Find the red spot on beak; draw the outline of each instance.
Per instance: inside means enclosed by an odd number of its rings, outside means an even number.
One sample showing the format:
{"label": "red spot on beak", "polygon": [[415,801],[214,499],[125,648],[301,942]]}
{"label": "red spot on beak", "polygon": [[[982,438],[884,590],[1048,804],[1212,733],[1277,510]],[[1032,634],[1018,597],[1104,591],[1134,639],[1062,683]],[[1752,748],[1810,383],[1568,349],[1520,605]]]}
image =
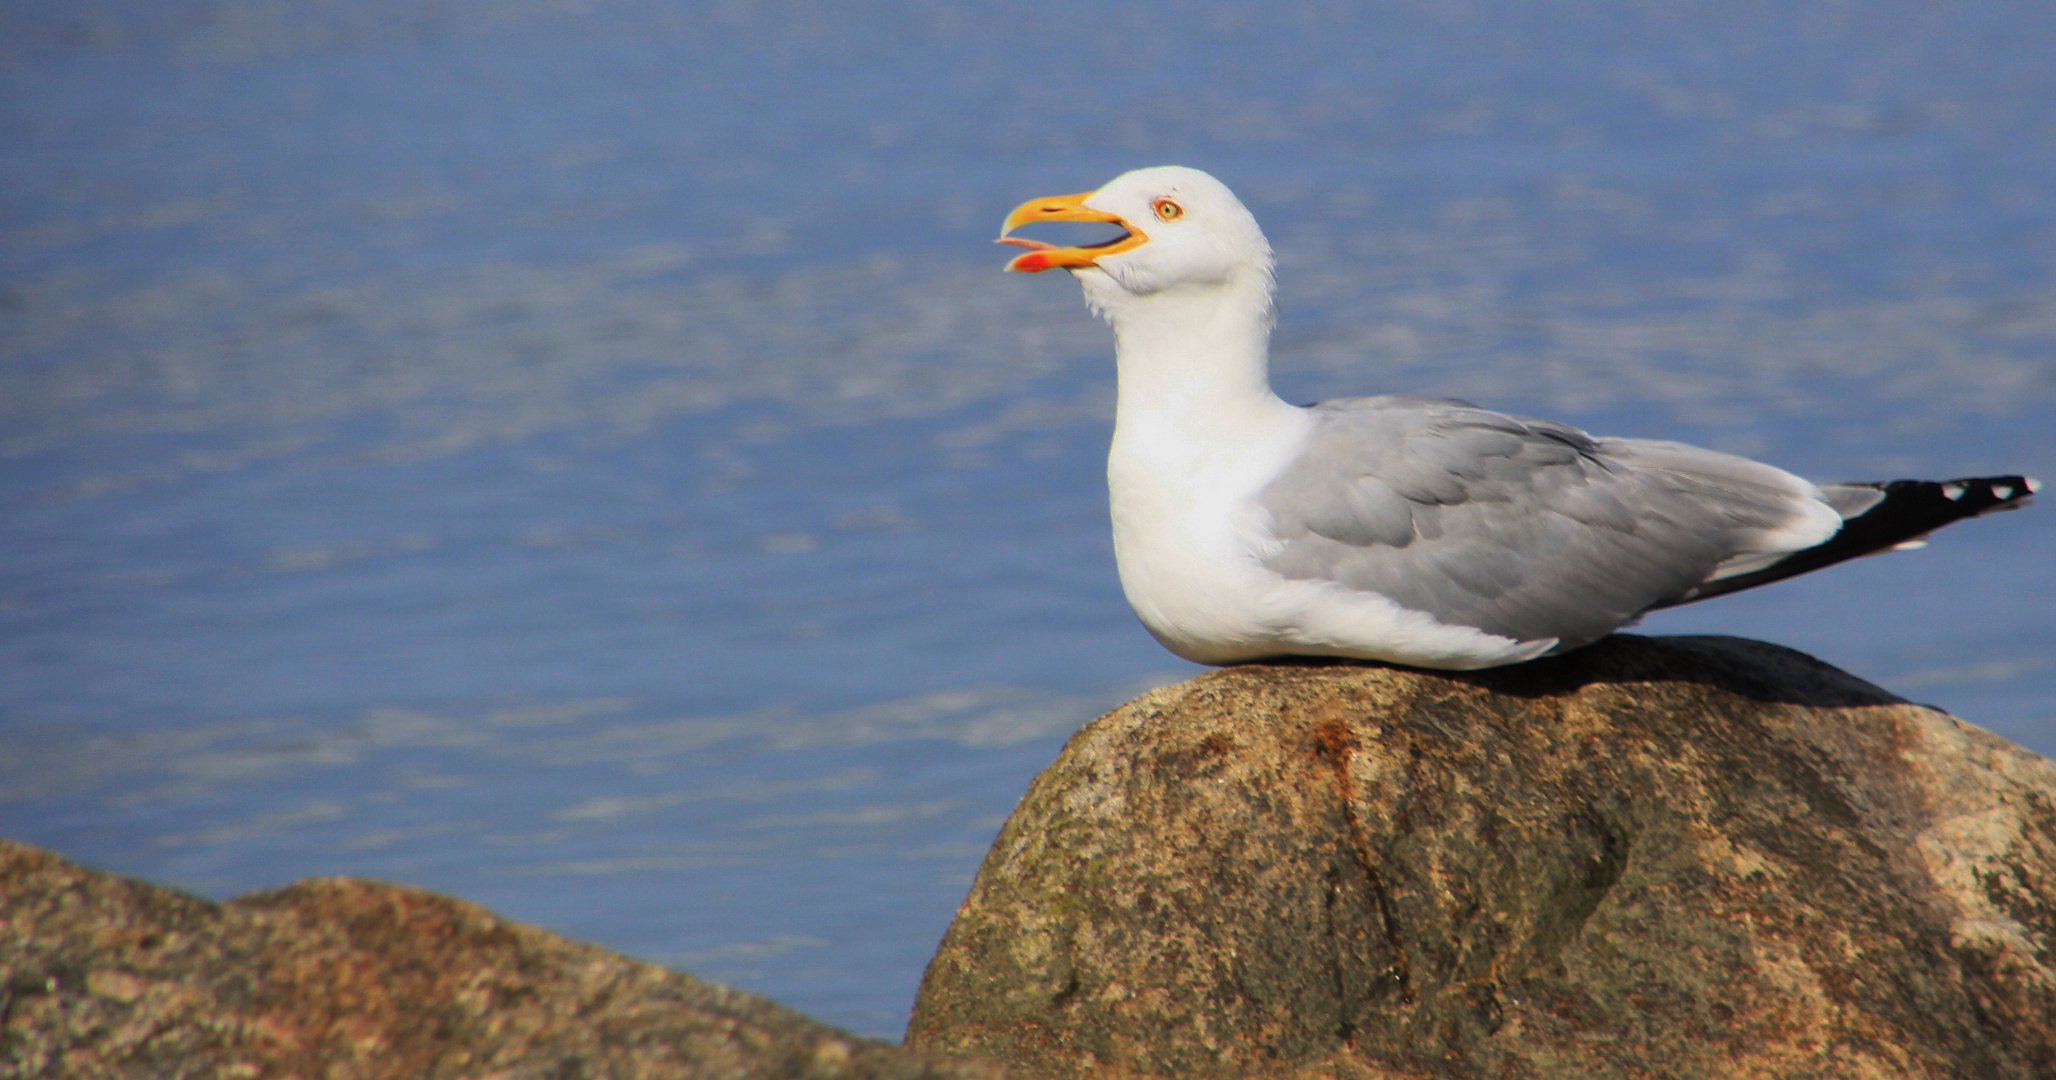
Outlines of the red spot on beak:
{"label": "red spot on beak", "polygon": [[997,239],[997,243],[1012,245],[1028,249],[1030,253],[1017,257],[1008,263],[1004,269],[1015,272],[1040,272],[1048,269],[1053,265],[1051,259],[1040,253],[1056,249],[1054,245],[1041,241],[1016,237],[1004,237]]}

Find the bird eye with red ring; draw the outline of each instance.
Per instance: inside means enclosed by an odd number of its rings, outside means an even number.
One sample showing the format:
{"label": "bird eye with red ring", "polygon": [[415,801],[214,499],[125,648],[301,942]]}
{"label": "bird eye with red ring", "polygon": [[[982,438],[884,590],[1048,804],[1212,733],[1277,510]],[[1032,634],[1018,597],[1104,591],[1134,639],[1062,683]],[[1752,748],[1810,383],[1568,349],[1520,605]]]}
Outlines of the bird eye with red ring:
{"label": "bird eye with red ring", "polygon": [[1165,221],[1169,221],[1181,218],[1185,211],[1180,204],[1168,197],[1155,199],[1152,205],[1158,218]]}

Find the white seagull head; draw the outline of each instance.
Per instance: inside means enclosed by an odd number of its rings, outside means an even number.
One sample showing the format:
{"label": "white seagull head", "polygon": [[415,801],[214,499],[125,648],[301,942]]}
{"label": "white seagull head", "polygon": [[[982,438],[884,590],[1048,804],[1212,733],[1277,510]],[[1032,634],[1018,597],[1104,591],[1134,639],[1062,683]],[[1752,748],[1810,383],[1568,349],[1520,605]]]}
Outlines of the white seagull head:
{"label": "white seagull head", "polygon": [[[1176,166],[1161,166],[1125,172],[1094,192],[1028,200],[1006,218],[999,241],[1030,249],[1007,264],[1007,270],[1032,272],[1061,267],[1075,273],[1097,307],[1160,293],[1253,286],[1268,298],[1272,273],[1272,252],[1255,219],[1227,186],[1201,170]],[[1109,241],[1067,248],[1010,236],[1017,227],[1043,221],[1083,221],[1116,224],[1125,232]]]}

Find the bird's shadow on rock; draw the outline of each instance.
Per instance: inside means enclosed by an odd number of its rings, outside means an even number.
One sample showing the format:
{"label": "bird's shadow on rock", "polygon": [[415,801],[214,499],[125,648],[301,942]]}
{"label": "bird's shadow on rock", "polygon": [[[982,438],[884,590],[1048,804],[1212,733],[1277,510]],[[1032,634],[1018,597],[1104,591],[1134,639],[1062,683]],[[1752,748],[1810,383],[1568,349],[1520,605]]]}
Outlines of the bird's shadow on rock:
{"label": "bird's shadow on rock", "polygon": [[1424,672],[1502,694],[1530,699],[1563,696],[1596,684],[1692,683],[1719,689],[1753,701],[1830,708],[1907,704],[1906,700],[1797,650],[1765,642],[1726,636],[1649,636],[1616,634],[1570,652],[1507,666],[1468,671],[1431,670],[1373,661],[1327,657],[1282,657],[1257,662],[1266,666],[1363,668],[1381,667]]}

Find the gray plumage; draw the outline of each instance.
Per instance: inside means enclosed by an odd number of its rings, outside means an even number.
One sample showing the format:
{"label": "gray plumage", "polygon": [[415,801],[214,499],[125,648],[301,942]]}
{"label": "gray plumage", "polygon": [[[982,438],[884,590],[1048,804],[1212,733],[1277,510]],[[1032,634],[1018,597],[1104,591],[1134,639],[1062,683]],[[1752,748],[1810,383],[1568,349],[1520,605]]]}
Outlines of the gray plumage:
{"label": "gray plumage", "polygon": [[[1811,488],[1781,470],[1738,457],[1670,442],[1592,437],[1568,425],[1493,412],[1459,400],[1380,396],[1327,401],[1311,409],[1316,426],[1303,452],[1259,497],[1282,547],[1264,559],[1266,567],[1288,578],[1331,582],[1378,594],[1449,623],[1525,641],[1557,637],[1562,650],[1593,641],[1653,607],[1680,600],[1712,576],[1749,569],[1763,535],[1792,527],[1820,512]],[[1825,491],[1827,504],[1846,517],[1877,500],[1872,488]]]}

